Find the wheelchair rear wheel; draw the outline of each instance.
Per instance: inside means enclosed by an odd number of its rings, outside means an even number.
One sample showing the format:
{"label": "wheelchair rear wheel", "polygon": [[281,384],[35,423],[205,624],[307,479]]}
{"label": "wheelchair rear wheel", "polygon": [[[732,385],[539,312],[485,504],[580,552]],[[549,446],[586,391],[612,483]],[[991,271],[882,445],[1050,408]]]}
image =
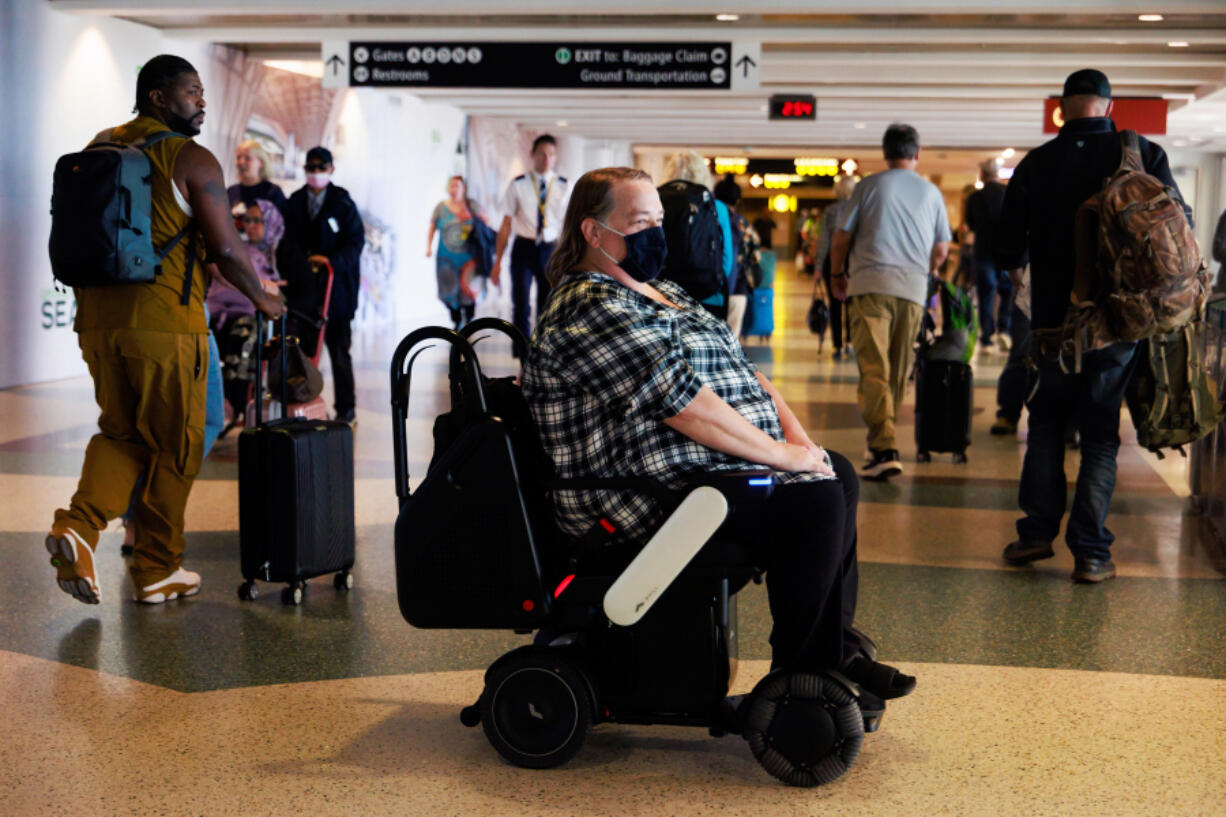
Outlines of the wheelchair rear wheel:
{"label": "wheelchair rear wheel", "polygon": [[489,741],[505,759],[516,766],[541,769],[554,767],[565,763],[579,751],[593,720],[593,704],[583,670],[557,650],[528,650],[492,667],[486,679],[486,686],[479,703],[482,726]]}

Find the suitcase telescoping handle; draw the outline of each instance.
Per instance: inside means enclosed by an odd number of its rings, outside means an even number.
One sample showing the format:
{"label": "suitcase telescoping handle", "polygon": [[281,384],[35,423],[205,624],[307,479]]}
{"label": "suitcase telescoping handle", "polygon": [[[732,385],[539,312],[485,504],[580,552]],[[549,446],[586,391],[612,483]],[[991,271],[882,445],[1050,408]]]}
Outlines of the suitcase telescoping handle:
{"label": "suitcase telescoping handle", "polygon": [[[255,361],[257,385],[256,406],[256,426],[263,426],[263,405],[264,385],[262,361],[262,350],[264,343],[264,314],[257,309],[257,341],[255,347]],[[280,370],[281,410],[283,419],[288,411],[287,374],[287,338],[286,317],[284,313],[278,318],[276,326],[281,339]],[[270,333],[269,342],[273,338]]]}

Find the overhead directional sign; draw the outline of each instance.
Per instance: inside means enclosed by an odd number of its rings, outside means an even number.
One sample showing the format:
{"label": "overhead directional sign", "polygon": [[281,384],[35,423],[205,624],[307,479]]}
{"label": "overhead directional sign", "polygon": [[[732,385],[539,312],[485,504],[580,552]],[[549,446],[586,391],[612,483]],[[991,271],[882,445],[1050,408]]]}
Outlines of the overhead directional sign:
{"label": "overhead directional sign", "polygon": [[324,86],[583,89],[698,90],[757,89],[761,56],[760,43],[702,42],[562,42],[534,43],[512,42],[362,42],[327,42],[323,43]]}

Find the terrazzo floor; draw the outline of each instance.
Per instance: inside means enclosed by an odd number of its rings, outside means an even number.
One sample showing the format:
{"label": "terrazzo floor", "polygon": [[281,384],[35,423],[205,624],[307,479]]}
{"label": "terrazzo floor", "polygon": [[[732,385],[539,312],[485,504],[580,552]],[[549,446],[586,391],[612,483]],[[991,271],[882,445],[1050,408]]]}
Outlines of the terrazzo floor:
{"label": "terrazzo floor", "polygon": [[[0,815],[620,815],[1226,815],[1226,588],[1223,552],[1202,519],[1186,515],[1187,485],[1181,459],[1158,460],[1137,447],[1127,419],[1111,519],[1120,578],[1097,587],[1069,583],[1072,559],[1058,542],[1056,558],[1033,569],[1009,569],[999,562],[999,549],[1012,538],[1024,438],[990,437],[999,354],[977,356],[974,437],[967,465],[914,463],[912,411],[899,418],[905,474],[889,484],[863,484],[860,515],[861,623],[883,644],[883,658],[920,677],[918,692],[895,703],[849,773],[827,788],[787,789],[763,772],[739,738],[714,739],[694,728],[597,726],[580,755],[561,769],[535,773],[503,764],[480,732],[459,725],[458,708],[475,700],[486,665],[525,638],[501,632],[413,630],[397,611],[390,540],[397,507],[392,483],[386,365],[398,337],[388,329],[357,337],[359,425],[356,435],[358,554],[355,591],[337,596],[326,578],[316,581],[301,608],[282,608],[270,586],[253,604],[238,602],[236,444],[222,440],[202,469],[188,508],[188,564],[205,576],[200,597],[159,607],[141,608],[129,601],[117,530],[103,534],[98,556],[104,604],[86,608],[57,591],[41,544],[52,510],[70,496],[96,413],[88,378],[0,390],[0,545],[9,571],[0,600]],[[775,335],[748,348],[820,442],[858,460],[865,442],[855,402],[855,363],[835,363],[803,326],[810,284],[783,268],[778,283]],[[411,474],[419,477],[430,457],[430,424],[445,400],[442,354],[426,353],[416,369],[409,427]],[[740,688],[747,689],[766,671],[768,616],[765,593],[753,584],[740,594]],[[495,374],[512,371],[508,351],[492,340],[483,361]]]}

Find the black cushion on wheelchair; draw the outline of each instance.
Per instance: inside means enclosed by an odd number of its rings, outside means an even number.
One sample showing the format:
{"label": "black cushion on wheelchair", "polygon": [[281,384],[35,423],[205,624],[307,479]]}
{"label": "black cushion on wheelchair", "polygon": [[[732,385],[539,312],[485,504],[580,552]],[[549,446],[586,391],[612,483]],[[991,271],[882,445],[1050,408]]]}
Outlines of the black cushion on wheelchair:
{"label": "black cushion on wheelchair", "polygon": [[845,685],[827,674],[776,671],[763,678],[754,689],[744,716],[744,736],[753,754],[768,772],[789,785],[807,787],[826,784],[838,778],[853,765],[860,752],[864,735],[863,717],[855,697]]}

